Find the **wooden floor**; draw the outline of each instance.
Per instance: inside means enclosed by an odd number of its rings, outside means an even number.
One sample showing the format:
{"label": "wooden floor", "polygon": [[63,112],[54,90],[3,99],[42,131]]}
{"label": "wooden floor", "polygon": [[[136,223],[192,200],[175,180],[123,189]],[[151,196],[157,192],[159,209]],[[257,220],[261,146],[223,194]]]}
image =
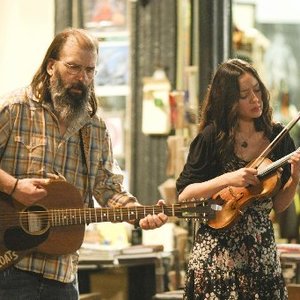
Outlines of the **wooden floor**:
{"label": "wooden floor", "polygon": [[288,299],[291,300],[300,300],[300,284],[289,284],[287,285],[288,291],[288,295],[289,295]]}
{"label": "wooden floor", "polygon": [[[170,299],[168,300],[182,299],[183,291],[181,290],[176,291],[168,292],[157,294],[153,297],[153,300],[161,300]],[[287,287],[288,288],[289,300],[300,300],[300,284],[288,284]]]}
{"label": "wooden floor", "polygon": [[86,294],[81,294],[79,298],[81,300],[101,300],[101,298],[100,293],[88,293]]}

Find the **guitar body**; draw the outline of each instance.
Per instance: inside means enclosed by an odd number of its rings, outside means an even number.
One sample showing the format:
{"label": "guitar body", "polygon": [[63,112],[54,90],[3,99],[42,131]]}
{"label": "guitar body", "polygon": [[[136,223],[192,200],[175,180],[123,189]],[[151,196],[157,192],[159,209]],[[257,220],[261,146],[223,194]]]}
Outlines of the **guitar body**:
{"label": "guitar body", "polygon": [[[20,233],[19,227],[11,226],[10,222],[5,218],[1,217],[0,220],[0,270],[4,269],[9,266],[15,263],[28,253],[28,247],[33,249],[35,245],[33,245],[29,242],[28,236],[22,235],[22,232]],[[1,216],[5,214],[12,215],[12,217],[15,213],[15,209],[11,200],[9,197],[1,194],[0,204]],[[19,248],[18,250],[13,248]]]}
{"label": "guitar body", "polygon": [[[85,224],[79,225],[72,225],[56,227],[51,227],[46,241],[39,245],[37,248],[38,251],[43,253],[50,254],[59,255],[71,253],[77,250],[81,247],[83,241],[85,229]],[[82,197],[77,189],[73,185],[68,183],[64,181],[50,181],[49,185],[45,186],[47,190],[48,194],[40,203],[48,209],[62,209],[79,208],[83,208],[84,204],[83,203]]]}
{"label": "guitar body", "polygon": [[[5,194],[0,194],[0,270],[5,268],[15,263],[29,253],[35,251],[51,255],[61,255],[71,253],[80,248],[84,237],[85,225],[72,225],[56,227],[52,227],[46,222],[36,222],[39,228],[33,228],[32,232],[23,226],[28,224],[20,219],[21,214],[26,208],[15,201]],[[83,208],[83,203],[79,191],[72,185],[64,181],[49,180],[45,187],[47,191],[47,196],[33,206],[34,210],[44,211],[47,216],[47,209]],[[33,213],[33,219],[37,217]]]}

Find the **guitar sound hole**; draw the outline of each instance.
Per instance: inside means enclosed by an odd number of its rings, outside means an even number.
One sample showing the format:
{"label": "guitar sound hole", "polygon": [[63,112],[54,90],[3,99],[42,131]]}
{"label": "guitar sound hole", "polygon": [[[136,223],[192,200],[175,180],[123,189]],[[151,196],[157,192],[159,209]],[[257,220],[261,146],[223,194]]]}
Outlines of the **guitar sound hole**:
{"label": "guitar sound hole", "polygon": [[47,210],[40,206],[31,206],[26,208],[21,214],[20,221],[21,226],[24,231],[32,235],[39,235],[47,231],[49,227],[48,216]]}

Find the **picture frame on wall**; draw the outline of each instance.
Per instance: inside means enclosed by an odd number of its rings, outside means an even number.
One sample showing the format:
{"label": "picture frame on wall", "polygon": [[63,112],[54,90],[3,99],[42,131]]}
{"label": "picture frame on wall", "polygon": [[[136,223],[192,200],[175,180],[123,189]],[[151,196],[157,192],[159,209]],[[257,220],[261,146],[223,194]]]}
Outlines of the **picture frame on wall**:
{"label": "picture frame on wall", "polygon": [[84,28],[89,30],[98,31],[127,31],[127,0],[83,0],[82,4],[84,12],[83,16],[84,22]]}
{"label": "picture frame on wall", "polygon": [[[99,41],[99,53],[97,69],[97,73],[95,76],[95,87],[106,87],[110,86],[114,87],[111,91],[116,94],[121,94],[117,90],[118,88],[122,90],[126,91],[129,84],[129,45],[128,41]],[[101,89],[104,90],[104,88]]]}
{"label": "picture frame on wall", "polygon": [[124,130],[125,118],[124,113],[120,111],[111,113],[113,112],[102,111],[102,113],[101,114],[105,122],[109,132],[113,147],[114,154],[117,159],[124,156],[125,151],[124,142],[125,133]]}

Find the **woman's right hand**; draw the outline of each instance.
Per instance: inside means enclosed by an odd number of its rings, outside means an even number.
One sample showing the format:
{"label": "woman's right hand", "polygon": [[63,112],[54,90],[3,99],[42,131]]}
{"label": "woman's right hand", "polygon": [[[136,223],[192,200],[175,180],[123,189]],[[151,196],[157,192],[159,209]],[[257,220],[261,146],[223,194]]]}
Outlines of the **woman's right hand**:
{"label": "woman's right hand", "polygon": [[246,187],[251,185],[255,185],[259,184],[260,181],[257,177],[258,172],[257,169],[253,168],[248,168],[244,167],[246,168],[242,168],[235,171],[229,172],[223,175],[227,182],[228,187],[229,186],[242,187]]}
{"label": "woman's right hand", "polygon": [[258,184],[260,182],[257,177],[258,171],[254,168],[241,168],[241,169],[223,174],[207,181],[193,183],[185,187],[179,196],[179,202],[187,199],[198,198],[203,197],[208,198],[217,193],[223,189],[230,186],[239,187],[245,187]]}

